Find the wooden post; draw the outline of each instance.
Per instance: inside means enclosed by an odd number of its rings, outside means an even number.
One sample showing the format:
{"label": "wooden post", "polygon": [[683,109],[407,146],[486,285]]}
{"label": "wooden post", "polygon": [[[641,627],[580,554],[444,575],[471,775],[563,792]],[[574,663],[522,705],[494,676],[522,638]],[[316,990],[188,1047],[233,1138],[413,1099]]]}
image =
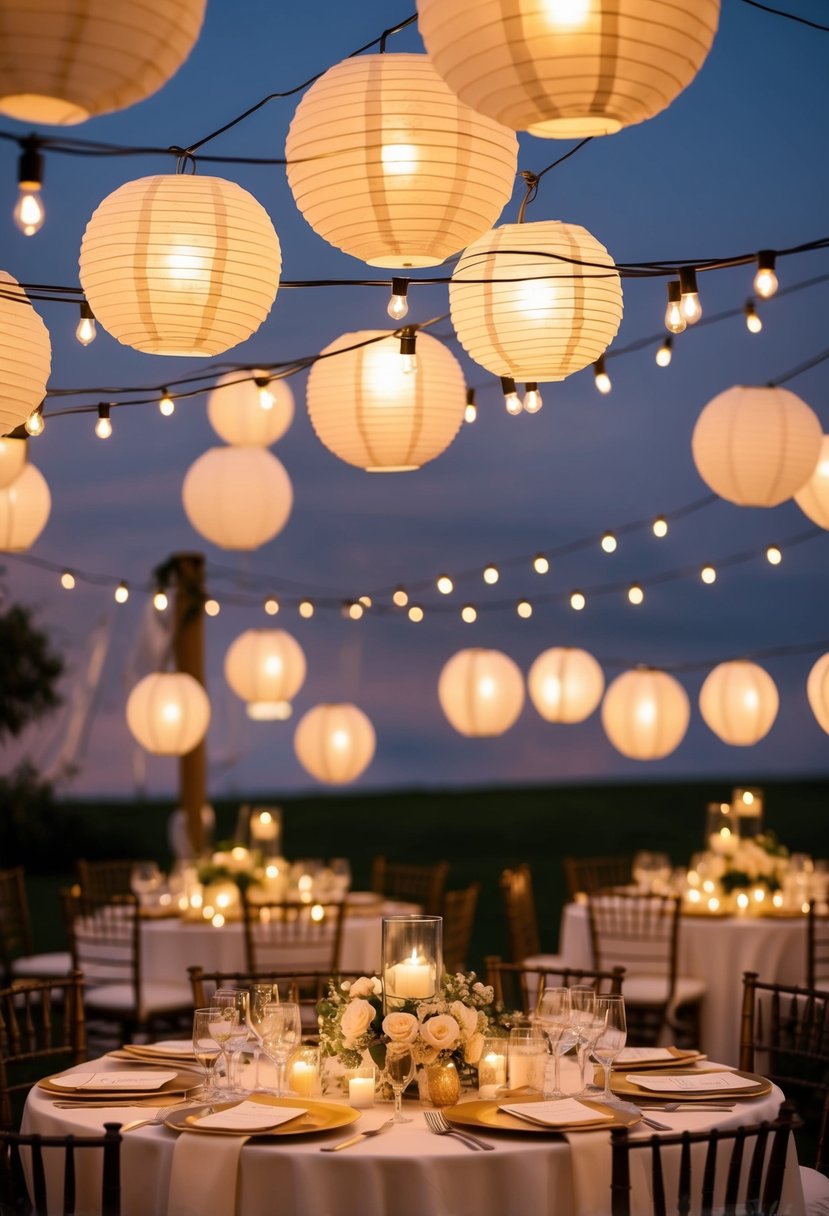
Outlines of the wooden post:
{"label": "wooden post", "polygon": [[[205,681],[204,631],[205,563],[204,556],[197,553],[175,554],[169,561],[174,571],[175,588],[174,611],[174,657],[177,670],[192,676],[204,686]],[[202,809],[207,800],[207,758],[206,743],[203,739],[193,750],[179,759],[179,804],[186,814],[193,857],[199,857],[204,844]]]}

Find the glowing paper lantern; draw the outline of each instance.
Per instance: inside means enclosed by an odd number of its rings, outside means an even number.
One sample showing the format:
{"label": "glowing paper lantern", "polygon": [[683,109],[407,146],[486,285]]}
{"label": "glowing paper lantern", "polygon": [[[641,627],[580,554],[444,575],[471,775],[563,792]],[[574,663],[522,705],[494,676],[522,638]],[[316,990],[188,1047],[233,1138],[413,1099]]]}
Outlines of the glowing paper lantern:
{"label": "glowing paper lantern", "polygon": [[141,0],[140,4],[117,0],[105,3],[86,0],[4,0],[2,11],[3,56],[0,71],[0,112],[23,122],[53,125],[77,124],[93,116],[121,110],[155,93],[170,79],[187,58],[200,33],[207,0]]}
{"label": "glowing paper lantern", "polygon": [[290,479],[282,464],[265,448],[227,447],[210,449],[191,465],[184,479],[182,494],[184,509],[191,524],[202,536],[224,549],[253,550],[272,539],[285,525],[292,509],[293,493]]}
{"label": "glowing paper lantern", "polygon": [[457,336],[471,358],[494,374],[532,382],[558,381],[596,361],[615,337],[623,312],[621,281],[607,249],[581,226],[554,221],[504,225],[485,234],[466,248],[452,276],[449,292],[451,317]]}
{"label": "glowing paper lantern", "polygon": [[711,47],[719,19],[719,0],[702,0],[678,5],[668,0],[510,0],[418,0],[419,28],[431,60],[452,91],[473,108],[517,130],[527,130],[536,136],[567,139],[609,134],[649,118],[666,108],[694,79]]}
{"label": "glowing paper lantern", "polygon": [[738,505],[772,507],[790,498],[806,484],[814,471],[821,453],[822,431],[818,417],[801,399],[787,389],[776,387],[748,387],[736,386],[714,397],[701,412],[692,435],[693,458],[701,478],[719,496]]}
{"label": "glowing paper lantern", "polygon": [[823,529],[829,529],[829,436],[823,435],[818,462],[810,478],[794,496],[794,500],[803,512],[815,523]]}
{"label": "glowing paper lantern", "polygon": [[331,784],[344,784],[356,779],[370,763],[375,751],[376,737],[371,721],[357,706],[349,703],[319,705],[306,712],[298,724],[294,739],[295,754],[304,769],[319,780]]}
{"label": "glowing paper lantern", "polygon": [[733,746],[751,746],[764,737],[770,729],[777,715],[779,698],[775,682],[762,667],[743,659],[718,664],[707,676],[700,691],[699,708],[706,725],[724,742]]}
{"label": "glowing paper lantern", "polygon": [[123,185],[101,202],[86,227],[80,252],[80,280],[96,320],[119,342],[150,354],[210,356],[224,352],[250,337],[266,319],[277,293],[281,269],[280,243],[265,209],[236,183],[215,177],[181,174],[146,177]]}
{"label": "glowing paper lantern", "polygon": [[463,105],[440,78],[425,54],[375,54],[350,58],[332,67],[310,88],[296,110],[286,141],[287,177],[298,208],[313,229],[329,243],[371,265],[403,268],[433,266],[454,254],[494,224],[512,192],[517,162],[517,142],[512,132]]}
{"label": "glowing paper lantern", "polygon": [[602,703],[601,716],[604,729],[612,745],[625,756],[639,760],[653,760],[663,758],[676,749],[686,734],[690,716],[690,704],[682,685],[673,677],[665,672],[648,668],[642,668],[621,673],[609,686]]}
{"label": "glowing paper lantern", "polygon": [[214,429],[225,442],[237,446],[269,446],[281,437],[290,427],[294,413],[293,393],[285,379],[268,380],[267,373],[235,371],[219,377],[207,400],[208,418]]}
{"label": "glowing paper lantern", "polygon": [[0,433],[5,435],[23,423],[43,400],[51,365],[51,346],[48,330],[16,280],[6,272],[0,271]]}
{"label": "glowing paper lantern", "polygon": [[529,695],[537,711],[545,721],[560,723],[576,723],[585,720],[599,704],[605,687],[604,675],[599,664],[593,656],[584,650],[568,647],[550,648],[537,657],[530,669],[527,680]]}
{"label": "glowing paper lantern", "polygon": [[344,351],[335,357],[322,359],[314,364],[308,377],[307,400],[310,419],[320,441],[340,459],[371,472],[395,472],[416,469],[447,449],[462,425],[466,404],[465,378],[459,363],[444,345],[424,332],[418,333],[416,343],[417,372],[404,372],[399,337],[382,337],[383,331],[370,330],[344,334],[322,352]]}
{"label": "glowing paper lantern", "polygon": [[126,711],[127,724],[136,741],[147,751],[159,755],[185,755],[194,749],[203,739],[209,726],[211,712],[209,699],[202,685],[191,675],[179,672],[169,673],[154,673],[145,677],[132,689],[127,700]]}
{"label": "glowing paper lantern", "polygon": [[21,473],[26,463],[28,445],[27,440],[7,437],[0,439],[0,488],[4,488],[12,483]]}
{"label": "glowing paper lantern", "polygon": [[28,464],[14,481],[0,490],[0,552],[21,552],[31,547],[46,525],[51,509],[51,497],[47,483],[41,472],[34,465]]}
{"label": "glowing paper lantern", "polygon": [[225,675],[229,685],[238,696],[247,703],[247,715],[257,720],[283,720],[291,715],[291,702],[305,680],[306,662],[303,650],[293,637],[281,629],[249,629],[236,638],[227,651],[224,664]]}
{"label": "glowing paper lantern", "polygon": [[807,698],[817,721],[824,732],[829,733],[829,652],[820,657],[815,663],[810,671],[807,682]]}
{"label": "glowing paper lantern", "polygon": [[524,681],[521,671],[511,658],[500,651],[477,648],[460,650],[444,665],[439,678],[438,695],[441,706],[451,725],[461,734],[472,737],[491,737],[501,735],[515,723],[522,709],[524,700]]}

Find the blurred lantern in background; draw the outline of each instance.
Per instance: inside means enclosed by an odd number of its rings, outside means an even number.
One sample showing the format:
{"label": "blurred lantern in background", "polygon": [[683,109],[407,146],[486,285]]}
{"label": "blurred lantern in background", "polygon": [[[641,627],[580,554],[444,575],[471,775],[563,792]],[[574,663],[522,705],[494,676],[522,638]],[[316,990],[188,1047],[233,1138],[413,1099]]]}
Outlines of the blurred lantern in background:
{"label": "blurred lantern in background", "polygon": [[439,678],[438,693],[441,706],[450,724],[461,734],[472,737],[491,737],[501,735],[515,723],[522,709],[524,700],[524,681],[521,671],[512,659],[501,651],[476,648],[460,650],[444,665]]}
{"label": "blurred lantern in background", "polygon": [[22,552],[31,547],[40,535],[48,520],[51,508],[51,497],[48,485],[41,472],[31,464],[26,464],[15,480],[0,490],[0,552]]}
{"label": "blurred lantern in background", "polygon": [[824,435],[821,442],[820,453],[817,464],[810,478],[794,496],[794,500],[807,517],[823,529],[829,529],[829,435]]}
{"label": "blurred lantern in background", "polygon": [[0,271],[0,434],[6,435],[27,420],[43,400],[51,367],[51,344],[48,330],[17,281],[6,272]]}
{"label": "blurred lantern in background", "polygon": [[19,476],[26,464],[28,447],[26,439],[6,437],[0,439],[0,489],[4,488],[9,485]]}
{"label": "blurred lantern in background", "polygon": [[208,418],[213,428],[226,443],[235,446],[253,446],[268,447],[284,435],[290,426],[294,415],[294,400],[292,391],[285,379],[271,379],[266,371],[245,372],[241,370],[227,373],[218,378],[207,400]]}
{"label": "blurred lantern in background", "polygon": [[227,682],[235,693],[246,703],[248,716],[256,720],[285,720],[292,712],[291,702],[305,680],[306,662],[303,650],[293,637],[282,629],[249,629],[234,640],[225,656],[224,669]]}
{"label": "blurred lantern in background", "polygon": [[318,705],[306,712],[298,723],[294,739],[294,747],[298,761],[309,774],[328,784],[344,784],[355,780],[366,769],[374,755],[376,740],[374,728],[366,714],[355,705],[348,703]]}
{"label": "blurred lantern in background", "polygon": [[640,668],[622,673],[611,682],[603,700],[601,714],[603,727],[612,745],[625,756],[639,760],[656,760],[668,755],[678,747],[686,733],[690,716],[690,704],[682,685],[666,672],[650,668]]}
{"label": "blurred lantern in background", "polygon": [[204,688],[193,676],[179,672],[169,673],[153,673],[143,678],[130,692],[126,707],[127,724],[134,738],[147,751],[157,755],[176,756],[185,755],[194,749],[204,738],[210,722],[210,703]]}
{"label": "blurred lantern in background", "polygon": [[293,502],[293,492],[289,476],[281,463],[265,448],[245,447],[211,448],[191,465],[185,476],[182,491],[184,509],[191,524],[200,534],[220,547],[235,550],[250,550],[260,547],[280,532],[289,518]]}
{"label": "blurred lantern in background", "polygon": [[594,657],[584,650],[570,647],[555,647],[547,650],[537,657],[530,669],[527,681],[530,698],[541,717],[547,721],[558,723],[575,723],[583,721],[595,710],[601,700],[605,685],[604,676],[601,667]]}
{"label": "blurred lantern in background", "polygon": [[768,733],[777,715],[779,698],[776,686],[771,676],[759,665],[743,660],[735,660],[719,664],[707,676],[702,686],[699,697],[700,712],[707,726],[724,742],[732,746],[752,746]]}
{"label": "blurred lantern in background", "polygon": [[810,706],[818,723],[824,732],[829,733],[829,653],[821,656],[815,663],[810,671],[807,682],[807,695]]}

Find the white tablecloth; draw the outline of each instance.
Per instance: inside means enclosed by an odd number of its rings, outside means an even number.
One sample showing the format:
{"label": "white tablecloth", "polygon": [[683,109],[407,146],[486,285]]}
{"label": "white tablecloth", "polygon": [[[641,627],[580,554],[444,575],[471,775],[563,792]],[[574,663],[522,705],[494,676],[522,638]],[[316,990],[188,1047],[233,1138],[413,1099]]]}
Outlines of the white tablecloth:
{"label": "white tablecloth", "polygon": [[[738,1066],[743,971],[757,971],[763,981],[805,985],[806,937],[805,918],[683,916],[680,923],[678,974],[704,979],[708,986],[702,1009],[701,1047],[711,1058]],[[568,904],[563,911],[559,949],[565,965],[590,969],[593,965],[587,910],[584,905]]]}

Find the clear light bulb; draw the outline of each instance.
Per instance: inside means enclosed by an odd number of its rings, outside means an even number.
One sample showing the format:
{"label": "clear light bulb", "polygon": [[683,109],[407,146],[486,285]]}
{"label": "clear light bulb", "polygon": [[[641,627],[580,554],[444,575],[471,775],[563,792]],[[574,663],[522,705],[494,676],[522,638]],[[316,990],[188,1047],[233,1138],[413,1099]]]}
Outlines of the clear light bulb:
{"label": "clear light bulb", "polygon": [[153,599],[153,606],[158,611],[164,611],[168,605],[168,598],[163,589],[158,589],[155,593]]}
{"label": "clear light bulb", "polygon": [[703,582],[709,585],[713,584],[716,580],[717,576],[715,568],[713,566],[707,565],[702,568],[700,576]]}
{"label": "clear light bulb", "polygon": [[409,375],[415,374],[417,370],[416,343],[416,331],[410,327],[406,327],[403,331],[400,338],[400,353],[401,369],[404,374]]}
{"label": "clear light bulb", "polygon": [[745,315],[746,326],[750,333],[755,334],[760,333],[763,327],[763,322],[756,310],[754,303],[750,301],[746,303],[744,311]]}
{"label": "clear light bulb", "polygon": [[159,401],[159,411],[163,416],[168,417],[174,413],[175,409],[175,402],[170,396],[167,389],[165,388]]}
{"label": "clear light bulb", "polygon": [[275,396],[271,391],[269,386],[270,382],[269,378],[265,376],[258,376],[253,379],[258,389],[258,400],[260,408],[265,411],[271,411],[275,403]]}
{"label": "clear light bulb", "polygon": [[664,368],[670,365],[672,358],[672,337],[667,337],[656,353],[655,359],[658,366]]}
{"label": "clear light bulb", "polygon": [[782,561],[782,553],[780,549],[777,545],[769,545],[766,551],[766,557],[768,562],[773,565],[779,565]]}
{"label": "clear light bulb", "polygon": [[687,322],[683,314],[681,306],[681,288],[678,280],[672,280],[667,283],[668,300],[664,320],[666,328],[673,334],[683,333],[687,326]]}
{"label": "clear light bulb", "polygon": [[436,585],[438,590],[441,594],[448,595],[454,590],[454,583],[450,576],[443,574],[437,577]]}
{"label": "clear light bulb", "polygon": [[462,620],[466,623],[473,623],[477,618],[477,610],[473,605],[469,604],[463,606],[461,613]]}
{"label": "clear light bulb", "polygon": [[488,565],[483,572],[483,580],[489,585],[493,585],[497,583],[500,577],[498,569],[493,565]]}
{"label": "clear light bulb", "polygon": [[537,554],[533,560],[533,568],[536,573],[540,574],[544,574],[548,573],[550,567],[549,560],[542,554]]}
{"label": "clear light bulb", "polygon": [[40,410],[35,410],[28,417],[24,425],[27,432],[30,436],[38,436],[42,434],[45,428],[45,421]]}
{"label": "clear light bulb", "polygon": [[109,406],[99,406],[98,417],[95,426],[95,434],[101,439],[108,439],[112,434],[113,429],[109,414]]}
{"label": "clear light bulb", "polygon": [[409,600],[408,594],[402,586],[398,586],[395,590],[392,597],[394,604],[398,607],[404,607],[408,604]]}
{"label": "clear light bulb", "polygon": [[408,313],[409,309],[407,297],[408,285],[408,279],[394,277],[392,280],[391,295],[387,308],[388,315],[395,320],[402,320]]}
{"label": "clear light bulb", "polygon": [[509,414],[516,415],[522,411],[523,405],[517,391],[515,382],[512,377],[500,377],[501,386],[504,396],[505,406]]}
{"label": "clear light bulb", "polygon": [[533,613],[533,609],[531,603],[526,600],[521,600],[516,605],[516,614],[522,619],[529,619]]}
{"label": "clear light bulb", "polygon": [[80,318],[75,333],[76,338],[83,346],[87,346],[95,339],[97,331],[95,319],[91,309],[87,302],[83,301],[80,306]]}
{"label": "clear light bulb", "polygon": [[477,419],[477,407],[475,398],[476,392],[474,388],[467,388],[466,393],[466,403],[464,415],[464,422],[471,423]]}
{"label": "clear light bulb", "polygon": [[525,384],[525,395],[523,401],[523,409],[527,412],[531,414],[537,413],[541,408],[543,404],[543,400],[537,384],[538,383],[533,382]]}
{"label": "clear light bulb", "polygon": [[67,590],[71,590],[75,588],[76,584],[76,580],[73,574],[69,571],[64,571],[61,575],[61,586]]}
{"label": "clear light bulb", "polygon": [[666,520],[663,516],[659,516],[654,521],[652,527],[653,534],[658,538],[664,538],[668,532],[668,524]]}
{"label": "clear light bulb", "polygon": [[696,270],[692,267],[681,267],[679,274],[679,278],[681,298],[680,302],[682,313],[687,323],[692,325],[697,323],[702,318],[702,308],[700,302],[696,277]]}
{"label": "clear light bulb", "polygon": [[609,553],[615,552],[617,547],[617,541],[615,535],[611,532],[605,532],[601,539],[601,547],[604,552]]}
{"label": "clear light bulb", "polygon": [[583,610],[586,605],[586,599],[583,593],[579,591],[575,591],[571,593],[570,600],[570,605],[573,610],[578,611]]}
{"label": "clear light bulb", "polygon": [[40,183],[28,182],[21,182],[17,200],[13,212],[14,221],[19,230],[26,236],[31,236],[37,233],[42,227],[45,220],[45,210],[40,194],[41,188]]}
{"label": "clear light bulb", "polygon": [[278,614],[279,610],[279,602],[273,597],[268,597],[264,603],[264,610],[267,615],[273,616]]}
{"label": "clear light bulb", "polygon": [[120,604],[126,603],[129,597],[129,589],[126,582],[122,581],[118,585],[115,590],[114,595],[115,601]]}
{"label": "clear light bulb", "polygon": [[758,269],[753,280],[753,289],[758,296],[764,299],[770,298],[777,292],[779,284],[775,269],[775,254],[770,251],[761,251],[758,255]]}
{"label": "clear light bulb", "polygon": [[401,354],[401,369],[404,375],[414,375],[417,370],[417,363],[416,354]]}
{"label": "clear light bulb", "polygon": [[606,395],[610,393],[612,386],[611,380],[605,369],[603,356],[594,365],[595,386],[599,392]]}
{"label": "clear light bulb", "polygon": [[629,589],[627,594],[629,602],[634,605],[641,605],[644,599],[644,593],[641,587],[637,584],[632,584]]}

